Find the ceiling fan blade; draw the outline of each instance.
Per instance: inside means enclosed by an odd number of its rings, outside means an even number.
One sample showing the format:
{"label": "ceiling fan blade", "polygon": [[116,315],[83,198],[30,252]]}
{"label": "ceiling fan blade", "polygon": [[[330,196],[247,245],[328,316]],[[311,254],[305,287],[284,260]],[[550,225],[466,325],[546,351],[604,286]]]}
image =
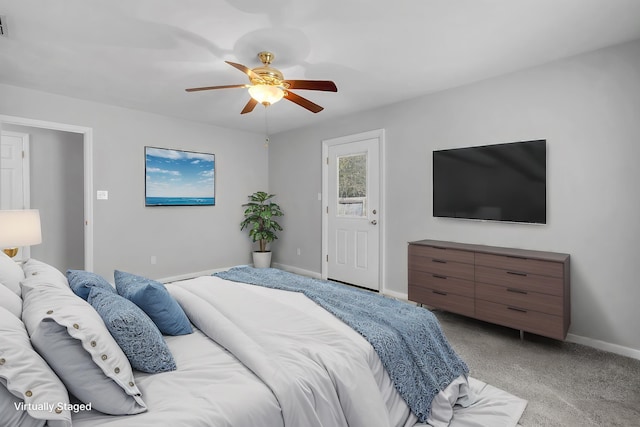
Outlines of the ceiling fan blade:
{"label": "ceiling fan blade", "polygon": [[241,71],[247,75],[252,79],[255,79],[262,80],[262,78],[252,70],[245,66],[244,65],[228,61],[224,61],[228,64]]}
{"label": "ceiling fan blade", "polygon": [[332,81],[310,80],[285,80],[284,83],[288,83],[290,89],[298,89],[313,90],[324,91],[337,92],[338,90],[334,82]]}
{"label": "ceiling fan blade", "polygon": [[317,113],[323,110],[324,108],[312,102],[307,99],[295,94],[295,93],[286,90],[284,97],[289,100],[305,108],[314,113]]}
{"label": "ceiling fan blade", "polygon": [[188,92],[202,91],[209,90],[223,89],[234,88],[247,88],[251,85],[245,84],[241,84],[237,85],[229,85],[217,86],[201,87],[184,89]]}
{"label": "ceiling fan blade", "polygon": [[259,102],[252,98],[250,98],[250,99],[241,112],[241,114],[244,114],[252,112],[255,107],[258,103]]}

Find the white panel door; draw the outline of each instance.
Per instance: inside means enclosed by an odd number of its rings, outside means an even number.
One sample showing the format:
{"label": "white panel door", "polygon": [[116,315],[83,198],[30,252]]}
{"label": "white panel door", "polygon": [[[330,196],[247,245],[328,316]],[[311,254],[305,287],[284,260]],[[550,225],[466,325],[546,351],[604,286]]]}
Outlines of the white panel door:
{"label": "white panel door", "polygon": [[[29,181],[28,158],[29,134],[2,131],[0,141],[0,209],[6,210],[13,209],[29,209]],[[29,247],[22,247],[14,259],[21,260],[29,258],[30,254]]]}
{"label": "white panel door", "polygon": [[380,289],[379,258],[380,251],[379,212],[380,191],[379,166],[379,141],[376,137],[358,141],[328,146],[327,183],[327,236],[328,240],[326,260],[327,264],[327,278],[375,290]]}

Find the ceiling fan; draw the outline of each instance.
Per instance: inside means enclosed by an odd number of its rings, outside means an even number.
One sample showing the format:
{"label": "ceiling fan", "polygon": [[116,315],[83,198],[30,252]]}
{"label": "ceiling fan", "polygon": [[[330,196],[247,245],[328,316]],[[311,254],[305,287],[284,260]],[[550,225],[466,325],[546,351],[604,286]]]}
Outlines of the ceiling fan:
{"label": "ceiling fan", "polygon": [[257,55],[263,65],[252,69],[240,64],[228,61],[225,62],[246,74],[251,84],[246,84],[200,87],[185,89],[189,92],[234,88],[247,88],[251,98],[240,113],[245,114],[251,112],[258,103],[268,106],[284,98],[301,106],[314,113],[320,112],[324,108],[290,91],[293,89],[337,92],[337,88],[334,82],[321,80],[285,80],[281,71],[269,66],[274,59],[274,53],[263,51]]}

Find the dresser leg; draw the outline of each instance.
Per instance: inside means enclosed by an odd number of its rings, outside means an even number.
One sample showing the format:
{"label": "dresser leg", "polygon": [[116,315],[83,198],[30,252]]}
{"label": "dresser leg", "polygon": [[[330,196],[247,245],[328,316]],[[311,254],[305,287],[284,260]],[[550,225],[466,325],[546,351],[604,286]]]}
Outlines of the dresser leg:
{"label": "dresser leg", "polygon": [[524,331],[522,330],[518,331],[520,332],[520,340],[523,341],[524,337]]}

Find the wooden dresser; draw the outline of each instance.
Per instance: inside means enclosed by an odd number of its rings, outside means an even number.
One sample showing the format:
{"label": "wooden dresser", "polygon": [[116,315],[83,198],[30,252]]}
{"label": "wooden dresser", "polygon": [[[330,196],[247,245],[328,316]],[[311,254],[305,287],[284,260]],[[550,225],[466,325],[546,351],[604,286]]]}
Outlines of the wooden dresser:
{"label": "wooden dresser", "polygon": [[570,301],[570,256],[567,254],[429,240],[409,242],[408,255],[408,296],[411,301],[527,332],[562,340],[566,337],[571,318]]}

